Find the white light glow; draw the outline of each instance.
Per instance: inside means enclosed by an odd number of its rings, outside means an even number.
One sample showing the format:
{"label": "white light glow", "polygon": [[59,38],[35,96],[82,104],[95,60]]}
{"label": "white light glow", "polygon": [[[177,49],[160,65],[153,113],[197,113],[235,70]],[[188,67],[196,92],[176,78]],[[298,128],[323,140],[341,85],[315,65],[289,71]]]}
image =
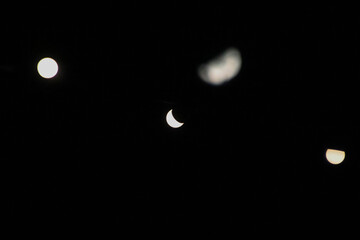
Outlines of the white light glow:
{"label": "white light glow", "polygon": [[177,128],[181,127],[184,123],[178,122],[174,117],[172,113],[172,109],[167,113],[166,118],[166,120],[169,126],[173,128]]}
{"label": "white light glow", "polygon": [[57,74],[58,70],[58,65],[56,61],[54,59],[50,58],[47,57],[40,60],[37,65],[37,69],[40,76],[47,79],[52,78]]}
{"label": "white light glow", "polygon": [[237,49],[233,48],[228,48],[225,52],[213,59],[206,63],[201,65],[198,69],[198,74],[201,79],[207,83],[214,85],[220,85],[234,78],[239,72],[241,68],[242,62],[241,54]]}
{"label": "white light glow", "polygon": [[331,149],[327,149],[326,153],[326,157],[328,161],[332,164],[338,164],[342,163],[345,158],[345,152],[340,150]]}

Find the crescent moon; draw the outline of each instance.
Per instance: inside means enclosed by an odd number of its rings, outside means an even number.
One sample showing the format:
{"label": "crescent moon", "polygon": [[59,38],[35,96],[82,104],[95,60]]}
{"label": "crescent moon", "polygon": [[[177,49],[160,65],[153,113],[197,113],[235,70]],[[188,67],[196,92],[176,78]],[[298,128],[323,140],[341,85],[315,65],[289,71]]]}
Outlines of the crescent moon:
{"label": "crescent moon", "polygon": [[173,128],[177,128],[181,127],[184,123],[182,123],[176,120],[173,115],[172,113],[172,109],[167,113],[166,118],[166,120],[169,126]]}

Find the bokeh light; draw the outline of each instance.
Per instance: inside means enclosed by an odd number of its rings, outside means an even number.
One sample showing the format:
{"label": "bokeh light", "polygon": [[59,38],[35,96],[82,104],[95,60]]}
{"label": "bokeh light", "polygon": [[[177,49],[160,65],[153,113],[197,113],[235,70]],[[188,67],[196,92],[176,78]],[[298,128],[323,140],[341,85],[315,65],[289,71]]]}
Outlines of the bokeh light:
{"label": "bokeh light", "polygon": [[327,149],[326,154],[326,159],[332,164],[338,164],[342,163],[345,158],[345,152],[340,150],[331,149]]}
{"label": "bokeh light", "polygon": [[57,74],[58,70],[58,65],[56,61],[53,59],[48,57],[40,60],[37,65],[37,69],[40,76],[47,79],[52,78]]}
{"label": "bokeh light", "polygon": [[198,69],[198,74],[201,79],[205,82],[209,84],[218,86],[234,78],[239,72],[241,68],[242,62],[241,54],[237,49],[233,48],[229,48],[224,52],[220,55],[204,64],[200,65]]}

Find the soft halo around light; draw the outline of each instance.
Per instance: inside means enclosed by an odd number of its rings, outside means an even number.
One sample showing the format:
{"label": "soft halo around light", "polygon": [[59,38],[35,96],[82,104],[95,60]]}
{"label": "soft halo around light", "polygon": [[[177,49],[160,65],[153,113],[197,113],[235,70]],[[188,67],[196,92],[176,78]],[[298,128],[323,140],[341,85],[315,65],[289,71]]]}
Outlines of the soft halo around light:
{"label": "soft halo around light", "polygon": [[178,122],[174,117],[172,113],[172,109],[167,113],[166,118],[166,120],[169,126],[173,128],[177,128],[181,127],[184,123]]}
{"label": "soft halo around light", "polygon": [[345,152],[340,150],[331,149],[327,149],[326,154],[326,159],[327,159],[329,163],[336,165],[342,163],[345,158]]}
{"label": "soft halo around light", "polygon": [[57,62],[54,59],[47,57],[40,60],[37,65],[37,69],[40,76],[47,79],[52,78],[57,74],[58,70],[58,66]]}

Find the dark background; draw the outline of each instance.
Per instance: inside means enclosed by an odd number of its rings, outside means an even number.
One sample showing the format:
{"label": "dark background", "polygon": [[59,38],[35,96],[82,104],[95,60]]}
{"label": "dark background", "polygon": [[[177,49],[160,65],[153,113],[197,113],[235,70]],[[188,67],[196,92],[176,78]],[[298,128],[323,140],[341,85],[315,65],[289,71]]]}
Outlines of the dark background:
{"label": "dark background", "polygon": [[[57,3],[39,4],[24,17],[11,5],[11,17],[4,19],[1,39],[0,76],[1,167],[3,179],[3,195],[6,223],[19,229],[23,227],[96,228],[129,229],[139,233],[146,227],[174,229],[174,233],[195,229],[206,232],[267,233],[356,230],[359,211],[359,139],[358,89],[359,67],[359,16],[352,6],[326,5],[291,5],[228,3],[193,2],[169,1],[165,4],[134,1],[130,3],[90,3],[80,6]],[[197,75],[197,67],[230,47],[240,49],[243,61],[241,72],[230,82],[216,88],[202,82]],[[59,71],[55,78],[47,80],[40,77],[36,69],[37,62],[44,57],[52,57],[59,63]],[[327,147],[346,151],[346,158],[341,165],[331,165],[324,159]],[[164,115],[173,108],[175,117],[185,123],[180,129],[173,129],[167,126]],[[33,7],[30,2],[23,9]]]}

